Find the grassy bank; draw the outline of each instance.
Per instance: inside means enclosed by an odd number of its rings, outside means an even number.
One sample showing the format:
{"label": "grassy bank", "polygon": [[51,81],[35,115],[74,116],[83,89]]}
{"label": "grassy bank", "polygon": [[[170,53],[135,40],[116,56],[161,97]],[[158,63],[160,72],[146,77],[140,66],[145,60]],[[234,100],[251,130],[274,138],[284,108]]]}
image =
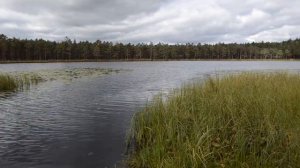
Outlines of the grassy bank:
{"label": "grassy bank", "polygon": [[300,161],[300,76],[284,73],[268,74],[244,73],[239,75],[233,75],[218,79],[209,79],[203,84],[192,84],[184,87],[180,90],[176,91],[175,95],[165,102],[158,98],[155,102],[148,106],[134,117],[132,129],[130,135],[130,145],[133,149],[130,153],[128,161],[129,167],[137,167],[150,168],[159,167],[163,168],[218,167],[243,167],[247,168],[258,167],[299,167]]}
{"label": "grassy bank", "polygon": [[36,84],[42,80],[39,76],[34,74],[28,75],[18,75],[4,74],[0,74],[0,92],[9,92],[18,90],[22,90],[26,88],[29,88],[32,84]]}

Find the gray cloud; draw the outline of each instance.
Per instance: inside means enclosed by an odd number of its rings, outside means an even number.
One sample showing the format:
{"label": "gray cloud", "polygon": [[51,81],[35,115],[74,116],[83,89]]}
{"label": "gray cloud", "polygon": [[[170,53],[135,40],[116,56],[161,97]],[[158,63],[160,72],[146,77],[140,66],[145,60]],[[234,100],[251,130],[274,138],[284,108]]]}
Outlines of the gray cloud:
{"label": "gray cloud", "polygon": [[300,5],[300,1],[292,0],[246,0],[242,1],[238,0],[213,0],[209,1],[199,0],[149,0],[145,1],[133,0],[66,0],[62,1],[56,0],[11,0],[9,1],[0,1],[0,33],[23,38],[43,38],[53,40],[61,40],[66,36],[82,40],[89,40],[93,41],[97,39],[106,40],[117,42],[161,42],[170,43],[203,42],[211,43],[220,42],[274,41],[278,41],[300,37],[300,12],[298,8]]}

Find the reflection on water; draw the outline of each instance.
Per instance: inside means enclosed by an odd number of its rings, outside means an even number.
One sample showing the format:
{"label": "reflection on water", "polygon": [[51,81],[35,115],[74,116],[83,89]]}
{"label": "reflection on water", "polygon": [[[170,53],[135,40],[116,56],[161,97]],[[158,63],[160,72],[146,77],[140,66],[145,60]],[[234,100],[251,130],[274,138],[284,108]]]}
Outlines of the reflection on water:
{"label": "reflection on water", "polygon": [[14,64],[0,65],[1,72],[25,71],[41,71],[59,69],[103,68],[132,70],[99,77],[87,78],[82,78],[68,82],[58,80],[45,82],[33,87],[29,91],[7,94],[0,94],[0,167],[9,168],[30,167],[47,168],[53,167],[60,168],[111,167],[120,161],[125,150],[125,139],[126,131],[129,127],[132,115],[141,108],[155,95],[161,92],[165,94],[184,83],[196,79],[202,79],[205,75],[215,73],[219,71],[226,72],[282,69],[300,70],[300,62],[249,62],[210,61],[208,62],[145,62],[91,63],[66,63],[44,64]]}

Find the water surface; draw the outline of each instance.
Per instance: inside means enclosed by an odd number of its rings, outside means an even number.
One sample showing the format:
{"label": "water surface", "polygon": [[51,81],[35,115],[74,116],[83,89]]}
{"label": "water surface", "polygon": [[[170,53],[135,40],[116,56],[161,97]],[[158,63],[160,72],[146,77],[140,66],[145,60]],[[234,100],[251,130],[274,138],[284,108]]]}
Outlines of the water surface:
{"label": "water surface", "polygon": [[243,71],[261,70],[265,71],[274,70],[300,70],[300,62],[278,61],[207,61],[191,62],[187,61],[177,62],[118,62],[96,63],[60,63],[38,64],[0,64],[0,72],[27,71],[41,71],[62,69],[95,68],[123,69],[127,70],[119,73],[77,79],[70,81],[59,80],[49,81],[33,86],[30,90],[9,94],[0,94],[0,168],[53,168],[81,168],[112,167],[122,160],[122,156],[125,150],[125,140],[126,132],[129,128],[132,115],[141,108],[155,95],[161,92],[166,94],[173,89],[179,87],[184,83],[196,79],[202,79],[207,75],[216,73],[220,71],[228,73]]}

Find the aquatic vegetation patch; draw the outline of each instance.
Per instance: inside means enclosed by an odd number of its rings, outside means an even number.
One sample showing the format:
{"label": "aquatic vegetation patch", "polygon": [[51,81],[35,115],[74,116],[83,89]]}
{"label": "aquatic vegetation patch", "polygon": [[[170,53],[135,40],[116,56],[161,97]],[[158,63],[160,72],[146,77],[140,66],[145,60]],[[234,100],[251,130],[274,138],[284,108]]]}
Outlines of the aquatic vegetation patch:
{"label": "aquatic vegetation patch", "polygon": [[25,74],[14,74],[16,75],[8,74],[0,74],[0,90],[1,92],[6,91],[13,91],[25,89],[29,88],[32,84],[36,84],[43,80],[36,74],[27,75]]}
{"label": "aquatic vegetation patch", "polygon": [[300,74],[278,73],[243,73],[241,74],[229,75],[219,78],[210,78],[203,83],[195,83],[187,85],[176,91],[173,96],[166,101],[158,98],[143,110],[135,115],[127,144],[130,148],[127,163],[129,167],[142,167],[146,168],[161,167],[167,168],[198,167],[264,167],[268,168],[279,167],[299,167],[300,163]]}
{"label": "aquatic vegetation patch", "polygon": [[97,77],[114,73],[118,73],[122,70],[105,69],[97,68],[74,68],[70,69],[60,69],[48,70],[17,72],[12,72],[0,74],[0,91],[13,91],[25,89],[28,89],[30,86],[35,85],[41,82],[57,80],[67,81],[71,81],[76,79],[88,77]]}
{"label": "aquatic vegetation patch", "polygon": [[97,77],[114,73],[118,73],[122,70],[107,69],[97,68],[70,68],[66,69],[59,69],[47,70],[43,70],[32,72],[22,72],[21,74],[29,75],[34,74],[38,75],[39,76],[44,80],[48,81],[57,80],[63,80],[70,81],[76,79],[88,77]]}
{"label": "aquatic vegetation patch", "polygon": [[8,91],[15,90],[17,87],[17,83],[15,79],[8,75],[1,74],[0,77],[0,91]]}

